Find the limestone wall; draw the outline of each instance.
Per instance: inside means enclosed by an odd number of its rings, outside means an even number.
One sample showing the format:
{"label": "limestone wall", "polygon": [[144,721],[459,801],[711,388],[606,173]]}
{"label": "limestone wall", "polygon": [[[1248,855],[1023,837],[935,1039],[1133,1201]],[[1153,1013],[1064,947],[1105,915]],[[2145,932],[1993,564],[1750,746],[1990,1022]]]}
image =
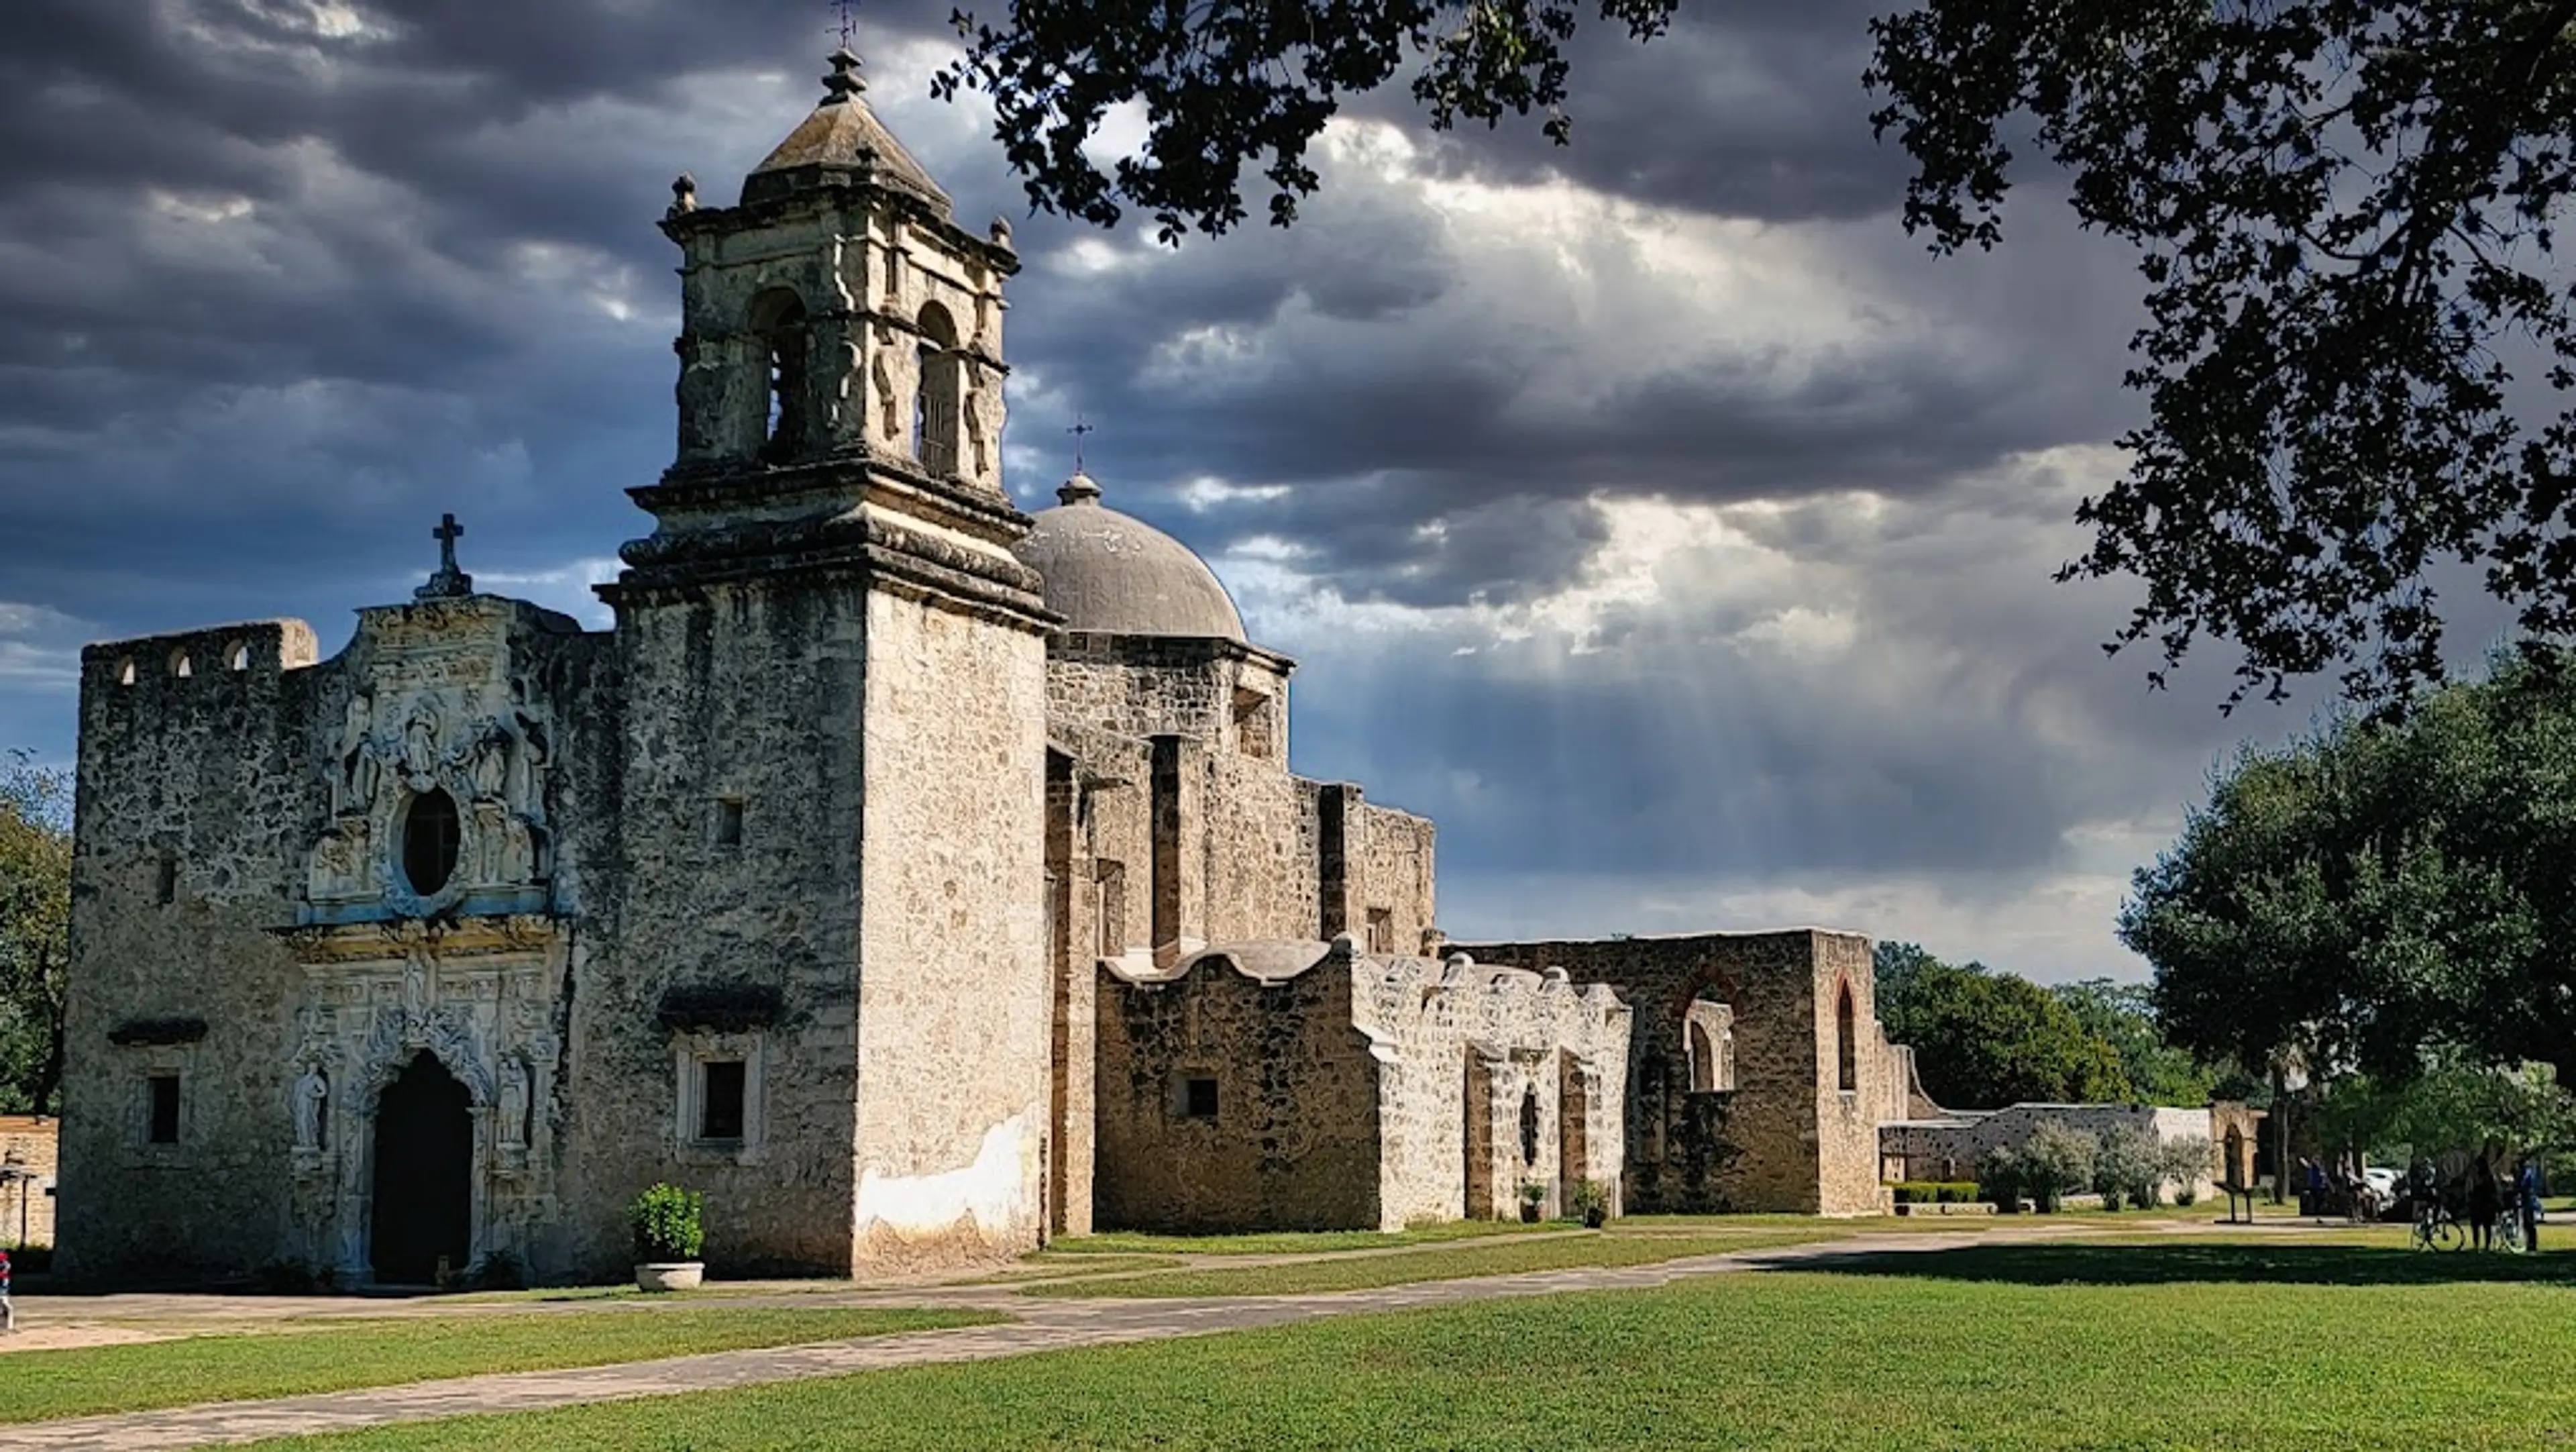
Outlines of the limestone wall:
{"label": "limestone wall", "polygon": [[1044,642],[1038,634],[881,593],[870,597],[868,620],[867,790],[862,838],[864,928],[860,953],[857,1234],[863,1264],[890,1265],[1001,1257],[1035,1247],[1043,1231],[1051,1098],[1048,1068],[1054,998],[1044,926],[1045,727]]}
{"label": "limestone wall", "polygon": [[[1095,1223],[1099,1228],[1201,1233],[1244,1230],[1373,1228],[1380,1224],[1379,1062],[1352,1017],[1352,966],[1348,960],[1318,959],[1322,944],[1233,945],[1194,956],[1166,979],[1144,964],[1099,969]],[[1213,1104],[1189,1100],[1193,1079],[1212,1084]]]}
{"label": "limestone wall", "polygon": [[55,1214],[60,1120],[29,1116],[0,1116],[0,1183],[0,1246],[55,1244]]}
{"label": "limestone wall", "polygon": [[[721,1272],[846,1273],[852,1257],[862,788],[867,613],[855,583],[784,591],[751,584],[714,584],[684,596],[620,601],[618,635],[627,686],[620,827],[621,890],[613,938],[576,996],[571,1131],[583,1148],[581,1172],[562,1210],[574,1257],[587,1275],[610,1275],[632,1261],[624,1205],[649,1184],[675,1178],[706,1194],[707,1258]],[[699,1058],[745,1061],[746,1130],[739,1142],[702,1142],[684,1107]]]}
{"label": "limestone wall", "polygon": [[1318,785],[1280,771],[1274,764],[1209,753],[1204,758],[1207,774],[1203,816],[1193,833],[1206,884],[1204,917],[1184,925],[1184,937],[1212,942],[1270,939],[1314,939],[1320,935]]}
{"label": "limestone wall", "polygon": [[[1877,1106],[1887,1101],[1888,1055],[1858,1053],[1858,1086],[1847,1094],[1839,1088],[1837,997],[1843,984],[1852,986],[1857,1044],[1880,1041],[1869,995],[1869,942],[1857,935],[1802,929],[1780,932],[1533,943],[1456,945],[1483,961],[1538,968],[1561,963],[1577,983],[1614,985],[1635,1011],[1626,1086],[1625,1204],[1635,1213],[1789,1212],[1861,1213],[1878,1205]],[[1704,996],[1733,1008],[1736,1090],[1692,1093],[1683,1034],[1690,1005]]]}
{"label": "limestone wall", "polygon": [[1939,1118],[1886,1125],[1880,1132],[1886,1154],[1901,1161],[1906,1177],[1974,1179],[1981,1159],[1996,1149],[2018,1150],[2042,1123],[2100,1137],[2117,1129],[2133,1130],[2161,1144],[2198,1136],[2212,1144],[2212,1162],[2194,1189],[2209,1193],[2224,1140],[2225,1116],[2220,1106],[2183,1107],[2118,1104],[2023,1103],[1992,1111],[1951,1111]]}
{"label": "limestone wall", "polygon": [[1463,956],[1444,961],[1415,957],[1357,959],[1355,1010],[1380,1065],[1380,1225],[1392,1229],[1421,1220],[1514,1217],[1522,1183],[1544,1184],[1543,1214],[1561,1214],[1581,1180],[1600,1181],[1610,1190],[1615,1214],[1624,1152],[1624,1076],[1632,1014],[1605,985],[1576,988],[1561,970],[1543,974],[1478,966]]}
{"label": "limestone wall", "polygon": [[[61,1190],[62,1268],[73,1278],[246,1271],[276,1259],[359,1279],[367,1273],[376,1091],[411,1057],[430,1052],[474,1095],[472,1254],[530,1257],[564,1169],[553,1127],[562,993],[598,842],[584,830],[597,780],[566,762],[581,749],[579,720],[616,718],[601,638],[534,606],[473,595],[365,612],[349,649],[323,663],[303,623],[270,622],[92,646],[84,655]],[[444,792],[457,808],[456,868],[443,885],[412,881],[400,840],[414,802]],[[427,912],[513,925],[497,958],[457,952],[450,934],[399,931]],[[154,1078],[175,1077],[175,1124],[153,1125]]]}

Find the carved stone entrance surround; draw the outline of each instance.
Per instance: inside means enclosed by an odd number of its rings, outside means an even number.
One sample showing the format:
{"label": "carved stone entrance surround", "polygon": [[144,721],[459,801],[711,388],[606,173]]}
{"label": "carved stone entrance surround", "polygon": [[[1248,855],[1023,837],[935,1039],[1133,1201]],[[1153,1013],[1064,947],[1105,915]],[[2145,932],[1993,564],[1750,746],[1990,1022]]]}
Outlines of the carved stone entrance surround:
{"label": "carved stone entrance surround", "polygon": [[428,1051],[468,1092],[472,1121],[470,1275],[500,1252],[527,1264],[532,1234],[553,1218],[555,1089],[561,1072],[562,1044],[555,1017],[570,951],[570,931],[557,920],[533,915],[304,928],[288,935],[304,971],[295,1057],[286,1072],[298,1142],[292,1153],[294,1219],[307,1263],[330,1267],[343,1285],[372,1280],[371,1224],[376,1120],[382,1093],[419,1052]]}

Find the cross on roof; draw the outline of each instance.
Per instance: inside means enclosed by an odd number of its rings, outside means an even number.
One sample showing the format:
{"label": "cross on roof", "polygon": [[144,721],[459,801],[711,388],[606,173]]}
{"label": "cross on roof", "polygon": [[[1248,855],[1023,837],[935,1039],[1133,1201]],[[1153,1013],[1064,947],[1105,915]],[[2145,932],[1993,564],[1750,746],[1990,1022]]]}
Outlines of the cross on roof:
{"label": "cross on roof", "polygon": [[1097,426],[1091,425],[1079,414],[1076,423],[1064,430],[1075,438],[1074,472],[1078,474],[1084,472],[1084,462],[1083,447],[1085,436],[1097,430]]}
{"label": "cross on roof", "polygon": [[838,32],[841,44],[845,48],[849,47],[854,37],[855,25],[854,16],[855,0],[831,0],[838,13]]}
{"label": "cross on roof", "polygon": [[443,513],[440,524],[430,533],[440,544],[440,566],[427,582],[415,590],[415,599],[424,600],[466,597],[473,593],[471,577],[457,569],[455,543],[465,530],[452,513]]}

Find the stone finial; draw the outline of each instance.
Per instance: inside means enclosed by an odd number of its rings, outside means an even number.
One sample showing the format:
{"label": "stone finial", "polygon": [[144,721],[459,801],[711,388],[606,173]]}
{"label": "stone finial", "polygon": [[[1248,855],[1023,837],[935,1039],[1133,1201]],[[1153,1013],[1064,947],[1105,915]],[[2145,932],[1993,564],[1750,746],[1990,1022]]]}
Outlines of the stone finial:
{"label": "stone finial", "polygon": [[991,221],[988,236],[995,245],[1007,250],[1013,247],[1013,229],[1008,220],[997,216]]}
{"label": "stone finial", "polygon": [[683,172],[670,184],[674,199],[666,215],[675,217],[691,213],[698,209],[696,193],[697,185],[692,174]]}
{"label": "stone finial", "polygon": [[828,59],[834,70],[822,80],[828,95],[821,104],[827,106],[847,103],[865,91],[867,83],[859,73],[863,63],[857,54],[844,43]]}
{"label": "stone finial", "polygon": [[1086,474],[1078,472],[1058,488],[1057,496],[1061,504],[1096,503],[1102,495],[1102,488]]}
{"label": "stone finial", "polygon": [[1330,947],[1333,957],[1347,959],[1357,956],[1360,946],[1354,935],[1346,931],[1336,935],[1331,941]]}
{"label": "stone finial", "polygon": [[1564,967],[1556,965],[1550,965],[1543,970],[1541,976],[1543,984],[1552,987],[1562,987],[1570,984],[1570,975]]}
{"label": "stone finial", "polygon": [[457,567],[455,543],[464,531],[452,513],[443,514],[440,525],[431,532],[440,543],[441,565],[425,584],[415,589],[415,599],[424,601],[467,597],[473,593],[472,578]]}
{"label": "stone finial", "polygon": [[1471,955],[1463,950],[1459,950],[1448,954],[1443,961],[1447,965],[1454,968],[1465,968],[1474,966],[1474,961]]}

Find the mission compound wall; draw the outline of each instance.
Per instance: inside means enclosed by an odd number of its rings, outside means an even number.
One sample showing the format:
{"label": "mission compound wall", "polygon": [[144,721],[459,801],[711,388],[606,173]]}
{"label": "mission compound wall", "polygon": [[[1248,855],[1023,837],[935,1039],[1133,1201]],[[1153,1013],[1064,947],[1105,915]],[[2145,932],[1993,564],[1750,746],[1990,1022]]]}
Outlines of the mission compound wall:
{"label": "mission compound wall", "polygon": [[[1626,938],[1596,941],[1465,945],[1475,958],[1530,967],[1560,963],[1578,984],[1616,984],[1636,1013],[1626,1076],[1625,1204],[1633,1213],[1721,1213],[1735,1211],[1853,1214],[1874,1212],[1882,1202],[1877,1128],[1893,1095],[1889,1077],[1901,1057],[1888,1051],[1872,1010],[1871,945],[1859,935],[1818,930]],[[1733,1087],[1697,1087],[1686,1032],[1695,1002],[1731,1009]]]}
{"label": "mission compound wall", "polygon": [[1136,958],[1098,965],[1096,1226],[1192,1233],[1266,1229],[1399,1229],[1412,1222],[1513,1215],[1524,1183],[1543,1185],[1545,1214],[1560,1213],[1580,1180],[1619,1180],[1623,1105],[1617,1087],[1627,1052],[1629,1012],[1606,987],[1575,988],[1561,969],[1542,974],[1451,960],[1366,957],[1347,936],[1336,942],[1256,942],[1207,949],[1164,971]]}

